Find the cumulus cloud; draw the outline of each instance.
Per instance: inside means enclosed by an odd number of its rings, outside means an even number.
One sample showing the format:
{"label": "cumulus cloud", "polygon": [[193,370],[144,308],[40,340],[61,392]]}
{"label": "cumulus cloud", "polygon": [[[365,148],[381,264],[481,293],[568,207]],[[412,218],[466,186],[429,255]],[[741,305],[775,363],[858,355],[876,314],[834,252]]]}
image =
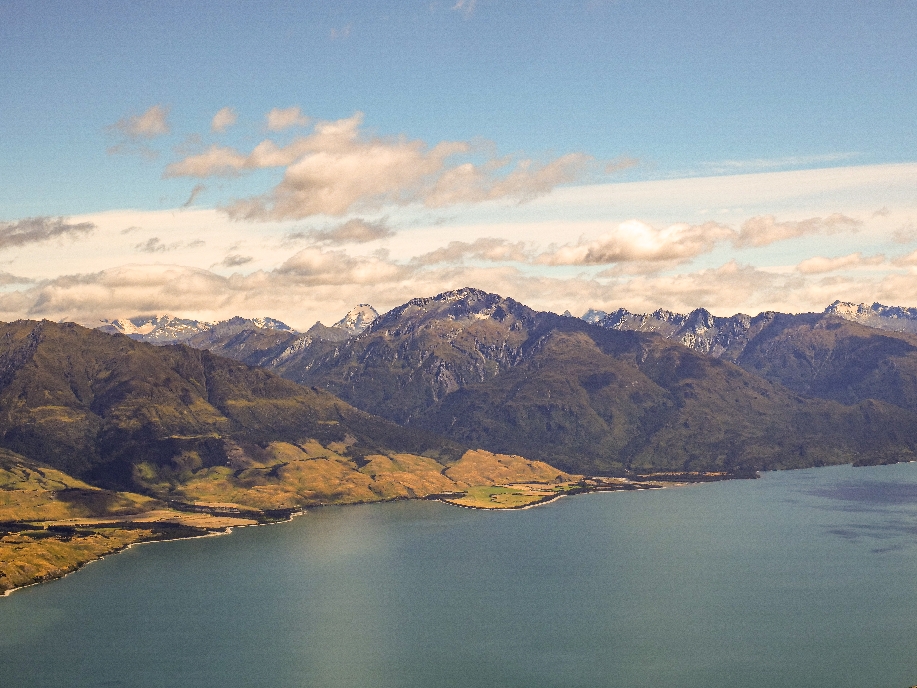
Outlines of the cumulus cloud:
{"label": "cumulus cloud", "polygon": [[295,127],[303,127],[309,125],[309,118],[304,115],[298,106],[294,106],[286,109],[275,108],[266,114],[266,126],[269,131],[276,132]]}
{"label": "cumulus cloud", "polygon": [[226,302],[229,292],[225,279],[208,271],[181,266],[127,265],[93,273],[62,276],[39,283],[24,292],[0,294],[0,312],[16,311],[29,317],[46,317],[54,319],[72,319],[84,322],[88,319],[105,317],[111,313],[185,312],[212,308]]}
{"label": "cumulus cloud", "polygon": [[508,198],[524,201],[549,192],[556,186],[581,179],[593,161],[589,156],[575,152],[541,163],[529,159],[491,158],[477,164],[455,158],[481,152],[468,142],[443,142],[430,146],[419,140],[370,136],[362,131],[362,112],[349,118],[315,123],[311,133],[281,146],[270,140],[261,141],[250,153],[242,153],[232,148],[215,146],[171,164],[165,170],[165,177],[185,177],[234,176],[246,171],[277,167],[286,168],[281,182],[266,194],[237,201],[226,209],[234,219],[263,220],[300,219],[320,214],[342,215],[357,209],[374,209],[386,204],[423,203],[430,208]]}
{"label": "cumulus cloud", "polygon": [[125,116],[109,128],[119,132],[124,136],[131,140],[150,139],[170,133],[170,127],[167,121],[169,109],[162,105],[154,105],[142,114]]}
{"label": "cumulus cloud", "polygon": [[660,229],[637,220],[632,220],[620,224],[615,231],[604,234],[595,239],[555,248],[538,256],[535,261],[544,265],[597,265],[627,262],[683,262],[710,251],[720,241],[733,238],[736,234],[729,227],[713,222],[708,222],[700,225],[676,224]]}
{"label": "cumulus cloud", "polygon": [[799,272],[807,274],[819,274],[854,268],[879,265],[885,262],[885,255],[878,255],[865,257],[858,252],[844,256],[832,258],[822,257],[814,257],[803,261],[795,267]]}
{"label": "cumulus cloud", "polygon": [[222,133],[237,122],[237,113],[233,108],[228,106],[219,110],[214,116],[211,123],[211,131],[215,133]]}
{"label": "cumulus cloud", "polygon": [[12,222],[0,222],[0,249],[13,248],[58,238],[80,238],[91,233],[97,226],[89,221],[75,224],[68,223],[66,218],[34,217]]}
{"label": "cumulus cloud", "polygon": [[416,257],[412,259],[412,263],[423,265],[432,265],[448,263],[459,263],[467,259],[474,259],[495,262],[511,261],[518,262],[527,262],[531,260],[531,252],[523,242],[512,243],[500,238],[480,238],[472,242],[453,241],[446,246]]}
{"label": "cumulus cloud", "polygon": [[411,268],[389,261],[383,256],[355,257],[338,250],[326,250],[316,247],[308,247],[293,255],[278,268],[277,273],[293,277],[301,284],[354,284],[373,285],[407,278],[412,272]]}
{"label": "cumulus cloud", "polygon": [[368,221],[361,218],[354,218],[343,223],[327,229],[293,233],[289,235],[288,239],[307,239],[320,244],[333,244],[366,243],[394,236],[395,232],[386,223],[385,219],[374,222]]}
{"label": "cumulus cloud", "polygon": [[718,267],[673,275],[641,276],[615,282],[605,293],[615,299],[602,305],[610,306],[616,303],[640,312],[649,312],[661,307],[685,313],[699,307],[713,308],[724,314],[731,314],[747,308],[751,304],[779,304],[787,292],[798,293],[806,283],[801,276],[776,274],[731,261]]}
{"label": "cumulus cloud", "polygon": [[735,242],[737,247],[761,247],[780,241],[810,235],[828,235],[858,231],[862,225],[862,221],[836,213],[824,218],[815,217],[800,221],[790,221],[778,222],[773,215],[760,216],[749,219],[742,226]]}
{"label": "cumulus cloud", "polygon": [[156,105],[139,115],[130,115],[107,127],[108,132],[120,138],[119,142],[107,149],[108,153],[113,155],[118,154],[137,155],[149,159],[154,159],[158,157],[158,152],[149,147],[146,142],[157,137],[170,133],[170,127],[168,121],[168,108],[162,105]]}

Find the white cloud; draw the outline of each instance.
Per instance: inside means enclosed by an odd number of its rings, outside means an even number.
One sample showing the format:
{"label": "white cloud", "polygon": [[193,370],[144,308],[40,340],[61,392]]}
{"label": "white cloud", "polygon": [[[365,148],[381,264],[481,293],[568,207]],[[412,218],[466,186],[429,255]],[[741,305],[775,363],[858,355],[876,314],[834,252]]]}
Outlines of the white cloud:
{"label": "white cloud", "polygon": [[531,250],[522,242],[512,243],[500,238],[487,237],[478,239],[472,242],[452,241],[446,246],[418,256],[412,259],[412,263],[423,265],[431,265],[453,263],[459,263],[468,258],[493,262],[511,261],[516,262],[529,262],[532,257]]}
{"label": "white cloud", "polygon": [[366,243],[394,236],[395,232],[386,223],[385,219],[374,222],[368,221],[361,218],[354,218],[327,229],[295,232],[288,235],[287,240],[291,241],[301,239],[307,239],[320,244],[331,244]]}
{"label": "white cloud", "polygon": [[349,284],[377,285],[381,283],[405,279],[412,272],[411,268],[399,265],[377,256],[363,257],[350,256],[346,252],[336,250],[330,251],[315,247],[308,247],[293,255],[278,268],[277,273],[294,278],[299,284],[318,284],[322,285]]}
{"label": "white cloud", "polygon": [[735,243],[740,247],[761,247],[779,241],[810,235],[828,235],[858,231],[862,225],[862,221],[837,213],[824,218],[815,217],[800,221],[790,221],[778,222],[773,215],[760,216],[749,219],[742,226]]}
{"label": "white cloud", "polygon": [[110,128],[119,132],[130,139],[150,139],[170,133],[170,127],[168,121],[168,108],[162,105],[154,105],[140,115],[130,115],[123,118],[114,124]]}
{"label": "white cloud", "polygon": [[237,122],[237,113],[233,108],[228,106],[219,110],[214,116],[211,123],[211,131],[215,133],[222,133],[232,126]]}
{"label": "white cloud", "polygon": [[281,131],[293,127],[303,127],[308,125],[310,120],[303,114],[298,106],[294,106],[285,109],[275,108],[266,114],[266,126],[268,131],[275,132]]}
{"label": "white cloud", "polygon": [[308,136],[302,136],[281,147],[271,140],[261,141],[248,155],[231,148],[216,146],[171,164],[165,170],[165,177],[235,176],[244,171],[275,167],[286,167],[282,181],[267,194],[237,201],[226,209],[233,218],[252,220],[279,220],[300,219],[321,214],[339,216],[355,210],[419,203],[435,207],[508,198],[525,201],[547,193],[557,186],[582,178],[593,159],[581,153],[572,153],[541,163],[528,159],[490,158],[480,164],[456,161],[456,157],[476,152],[469,142],[441,142],[431,147],[418,140],[369,136],[362,131],[362,112],[349,118],[316,123]]}
{"label": "white cloud", "polygon": [[819,274],[861,267],[882,265],[885,261],[885,255],[878,255],[866,257],[858,252],[849,255],[831,258],[817,256],[803,261],[795,267],[799,272],[807,274]]}
{"label": "white cloud", "polygon": [[[92,230],[55,233],[58,220],[42,221],[37,234],[18,221],[19,245],[0,254],[0,319],[40,317],[81,321],[165,311],[206,319],[268,314],[305,329],[318,319],[333,323],[355,304],[368,301],[382,311],[415,297],[469,285],[510,296],[536,308],[581,313],[589,307],[651,311],[661,307],[684,312],[703,305],[721,316],[739,312],[821,310],[835,299],[917,306],[917,252],[891,242],[917,211],[913,193],[917,164],[566,187],[524,205],[497,203],[432,211],[420,206],[442,174],[470,160],[483,178],[506,178],[519,162],[494,158],[492,153],[459,141],[471,151],[445,158],[439,170],[419,183],[415,206],[386,207],[384,221],[374,214],[313,223],[233,221],[219,210],[196,208],[155,211],[113,211],[59,221],[65,226],[89,225]],[[283,169],[314,153],[343,158],[377,145],[376,154],[416,144],[421,159],[433,150],[422,142],[368,136],[351,118],[317,127],[282,143],[264,142],[230,159],[239,173],[270,164]],[[747,221],[770,217],[762,232],[747,234],[740,254],[732,244]],[[640,218],[630,235],[618,229],[628,218]],[[377,251],[380,238],[391,253]],[[854,218],[867,221],[856,231]],[[193,239],[207,245],[192,249]]]}
{"label": "white cloud", "polygon": [[538,256],[536,262],[545,265],[599,265],[626,262],[683,262],[712,250],[717,243],[735,237],[735,232],[728,227],[714,222],[708,222],[700,225],[674,224],[660,230],[636,219],[622,223],[612,232],[605,233],[595,239],[559,247]]}

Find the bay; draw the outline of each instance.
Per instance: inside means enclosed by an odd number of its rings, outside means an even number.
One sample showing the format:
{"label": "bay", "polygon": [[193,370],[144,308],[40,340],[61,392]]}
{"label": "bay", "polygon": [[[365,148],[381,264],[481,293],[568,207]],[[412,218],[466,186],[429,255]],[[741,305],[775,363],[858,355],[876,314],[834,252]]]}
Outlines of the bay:
{"label": "bay", "polygon": [[508,512],[475,511],[422,501],[317,509],[282,525],[240,529],[228,536],[143,545],[90,565],[63,580],[22,590],[0,601],[0,683],[5,687],[240,688],[365,687],[658,687],[909,687],[917,682],[917,463],[867,468],[838,467],[762,474],[762,478],[651,491],[582,495],[528,510]]}

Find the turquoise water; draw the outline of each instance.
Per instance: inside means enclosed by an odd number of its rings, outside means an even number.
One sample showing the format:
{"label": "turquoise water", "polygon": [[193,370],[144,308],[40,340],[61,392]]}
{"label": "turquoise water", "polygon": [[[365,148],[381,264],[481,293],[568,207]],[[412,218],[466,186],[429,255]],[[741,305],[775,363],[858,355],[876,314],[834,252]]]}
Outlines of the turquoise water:
{"label": "turquoise water", "polygon": [[5,688],[31,687],[206,688],[368,687],[447,688],[583,687],[904,688],[917,684],[917,463],[875,468],[841,467],[765,474],[764,478],[653,491],[595,494],[563,499],[539,508],[507,513],[477,511],[420,501],[315,510],[284,525],[242,529],[229,536],[140,546],[93,564],[60,581],[24,589],[0,601],[0,684]]}

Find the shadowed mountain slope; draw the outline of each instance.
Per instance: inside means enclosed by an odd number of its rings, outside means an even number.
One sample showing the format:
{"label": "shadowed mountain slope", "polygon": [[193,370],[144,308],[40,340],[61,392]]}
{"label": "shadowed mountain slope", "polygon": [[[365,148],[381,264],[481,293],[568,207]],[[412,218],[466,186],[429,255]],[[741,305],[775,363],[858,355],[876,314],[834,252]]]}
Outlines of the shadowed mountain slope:
{"label": "shadowed mountain slope", "polygon": [[853,405],[865,399],[877,399],[917,412],[917,335],[879,330],[838,317],[820,314],[777,315],[747,345],[737,361],[743,368],[800,393]]}
{"label": "shadowed mountain slope", "polygon": [[873,462],[913,457],[915,414],[882,401],[866,401],[854,406],[805,397],[726,361],[705,355],[651,333],[608,330],[574,318],[534,311],[515,301],[472,289],[462,289],[426,299],[416,299],[379,317],[365,332],[317,356],[291,361],[279,368],[285,377],[326,388],[356,406],[411,427],[420,427],[493,451],[516,452],[580,473],[613,473],[662,469],[747,471],[764,468],[787,468],[853,461]]}

